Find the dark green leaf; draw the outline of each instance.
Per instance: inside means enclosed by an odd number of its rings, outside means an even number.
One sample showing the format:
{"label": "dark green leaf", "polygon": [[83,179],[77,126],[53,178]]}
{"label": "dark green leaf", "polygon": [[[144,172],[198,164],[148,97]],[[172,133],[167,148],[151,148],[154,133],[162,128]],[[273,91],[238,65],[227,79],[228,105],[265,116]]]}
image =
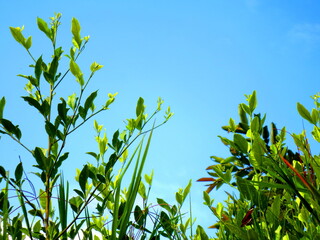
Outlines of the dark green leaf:
{"label": "dark green leaf", "polygon": [[34,107],[41,113],[42,111],[40,103],[35,99],[31,97],[27,96],[26,96],[21,97],[30,105]]}
{"label": "dark green leaf", "polygon": [[80,117],[84,119],[86,118],[87,112],[82,106],[79,106],[79,111],[78,109]]}
{"label": "dark green leaf", "polygon": [[84,196],[83,192],[79,191],[81,190],[75,189],[74,190],[83,200],[84,198]]}
{"label": "dark green leaf", "polygon": [[54,84],[56,73],[58,68],[59,62],[59,57],[55,56],[52,61],[50,65],[49,72],[49,74],[52,78]]}
{"label": "dark green leaf", "polygon": [[39,86],[39,82],[38,79],[34,78],[33,76],[29,76],[20,74],[16,76],[22,77],[28,79],[31,83],[31,84],[35,86]]}
{"label": "dark green leaf", "polygon": [[97,174],[97,177],[100,182],[105,183],[106,181],[105,177],[103,175],[99,174]]}
{"label": "dark green leaf", "polygon": [[86,186],[89,173],[88,171],[88,167],[89,166],[85,165],[80,173],[79,178],[79,184],[84,194],[86,193]]}
{"label": "dark green leaf", "polygon": [[136,115],[137,117],[141,115],[139,114],[143,114],[145,109],[144,103],[144,99],[140,97],[138,100],[136,108]]}
{"label": "dark green leaf", "polygon": [[38,164],[37,168],[38,167],[40,169],[45,170],[46,160],[47,160],[43,153],[43,151],[38,147],[37,146],[33,152],[33,155],[36,160]]}
{"label": "dark green leaf", "polygon": [[58,104],[58,113],[62,121],[66,123],[67,119],[67,113],[69,109],[70,108],[67,108],[66,102],[62,97],[61,99],[61,103]]}
{"label": "dark green leaf", "polygon": [[89,109],[90,108],[92,108],[94,99],[96,98],[98,90],[96,91],[91,93],[90,95],[86,100],[84,106],[85,111],[87,112]]}
{"label": "dark green leaf", "polygon": [[165,212],[161,211],[160,216],[160,222],[162,226],[168,235],[171,236],[171,234],[172,234],[174,230],[171,224],[170,218],[169,217]]}
{"label": "dark green leaf", "polygon": [[139,227],[139,228],[143,227],[144,222],[145,218],[145,215],[141,209],[138,205],[136,205],[134,211],[134,218],[136,223]]}
{"label": "dark green leaf", "polygon": [[0,175],[5,178],[6,178],[6,173],[5,169],[1,166],[0,167]]}
{"label": "dark green leaf", "polygon": [[23,168],[22,163],[21,161],[17,166],[15,170],[15,178],[16,182],[20,182],[22,177],[23,172]]}
{"label": "dark green leaf", "polygon": [[119,138],[118,140],[119,134],[119,130],[117,130],[113,135],[112,142],[112,146],[113,144],[114,149],[117,149],[119,142]]}
{"label": "dark green leaf", "polygon": [[85,153],[92,156],[97,160],[99,159],[99,155],[93,152],[87,152]]}
{"label": "dark green leaf", "polygon": [[0,119],[4,118],[3,117],[3,115],[5,104],[6,102],[5,97],[2,97],[0,101]]}
{"label": "dark green leaf", "polygon": [[46,121],[45,125],[45,129],[47,133],[49,136],[49,137],[54,138],[56,135],[57,130],[56,128],[51,122],[47,121]]}
{"label": "dark green leaf", "polygon": [[19,128],[17,127],[19,126],[14,126],[11,121],[2,118],[1,120],[0,118],[0,122],[7,132],[10,132],[8,133],[15,135],[19,140],[21,137],[21,132]]}
{"label": "dark green leaf", "polygon": [[48,116],[50,112],[50,106],[47,99],[45,99],[42,104],[41,107],[41,112],[43,116]]}

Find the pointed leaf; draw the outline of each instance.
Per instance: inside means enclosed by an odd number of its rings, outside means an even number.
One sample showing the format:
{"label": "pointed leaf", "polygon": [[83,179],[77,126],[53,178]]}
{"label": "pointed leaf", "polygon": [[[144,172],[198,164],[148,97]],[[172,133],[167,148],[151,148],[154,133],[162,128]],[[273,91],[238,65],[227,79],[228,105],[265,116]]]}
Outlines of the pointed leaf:
{"label": "pointed leaf", "polygon": [[21,161],[17,166],[15,170],[15,178],[16,182],[20,182],[22,177],[23,172],[23,168],[22,163]]}
{"label": "pointed leaf", "polygon": [[84,106],[85,111],[88,111],[90,107],[92,109],[94,105],[93,106],[93,102],[97,95],[98,90],[96,91],[91,93],[90,95],[86,100]]}
{"label": "pointed leaf", "polygon": [[17,42],[23,45],[24,45],[25,41],[25,39],[22,33],[23,27],[22,28],[18,27],[10,27],[10,30],[12,35]]}
{"label": "pointed leaf", "polygon": [[50,29],[49,28],[47,23],[42,19],[38,17],[37,20],[38,28],[43,32],[44,32],[49,39],[52,40],[52,34]]}
{"label": "pointed leaf", "polygon": [[313,120],[310,114],[310,113],[302,104],[298,103],[297,104],[297,109],[300,115],[301,116],[312,124],[316,124],[316,122],[313,122]]}
{"label": "pointed leaf", "polygon": [[6,102],[5,97],[2,97],[0,101],[0,119],[4,118],[3,117],[3,115],[5,104]]}

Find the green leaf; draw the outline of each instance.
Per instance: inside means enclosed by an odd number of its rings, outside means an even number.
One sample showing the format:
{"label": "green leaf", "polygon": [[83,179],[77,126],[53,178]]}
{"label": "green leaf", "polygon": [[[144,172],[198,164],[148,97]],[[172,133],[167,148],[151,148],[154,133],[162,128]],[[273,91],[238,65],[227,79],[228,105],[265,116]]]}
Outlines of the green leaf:
{"label": "green leaf", "polygon": [[20,28],[21,27],[10,27],[10,30],[12,35],[16,41],[22,45],[26,44],[25,43],[25,38],[22,33],[22,31],[24,27]]}
{"label": "green leaf", "polygon": [[32,36],[29,36],[26,41],[24,45],[27,50],[31,48],[30,47],[32,46]]}
{"label": "green leaf", "polygon": [[211,199],[209,195],[206,191],[203,191],[203,198],[205,202],[205,205],[209,206],[210,208],[212,204],[212,203]]}
{"label": "green leaf", "polygon": [[254,92],[250,95],[249,100],[249,106],[251,113],[253,113],[257,105],[257,102],[256,91],[252,91]]}
{"label": "green leaf", "polygon": [[23,172],[23,168],[22,163],[21,161],[17,166],[15,170],[15,179],[18,184],[21,180]]}
{"label": "green leaf", "polygon": [[2,118],[1,120],[0,118],[0,123],[2,124],[5,129],[6,130],[10,133],[14,135],[20,140],[22,135],[20,130],[17,124],[17,126],[16,126],[12,124],[12,122],[6,119]]}
{"label": "green leaf", "polygon": [[75,108],[77,100],[76,93],[73,94],[69,96],[68,95],[67,103],[69,107],[70,105],[71,109],[75,110]]}
{"label": "green leaf", "polygon": [[56,166],[57,168],[61,166],[62,162],[66,160],[68,158],[69,154],[69,152],[65,152],[62,156],[61,155],[56,163]]}
{"label": "green leaf", "polygon": [[66,103],[64,99],[62,98],[60,99],[61,101],[62,102],[58,104],[58,113],[62,121],[66,123],[67,119],[67,113],[69,109],[66,107]]}
{"label": "green leaf", "polygon": [[301,117],[302,117],[308,121],[312,124],[316,124],[316,122],[313,122],[313,120],[309,112],[302,104],[298,103],[297,104],[297,109]]}
{"label": "green leaf", "polygon": [[255,116],[252,121],[251,124],[250,128],[253,134],[255,132],[260,132],[260,121],[258,116]]}
{"label": "green leaf", "polygon": [[189,193],[192,185],[192,181],[190,179],[188,184],[183,191],[183,202]]}
{"label": "green leaf", "polygon": [[205,240],[209,240],[209,238],[204,229],[199,225],[198,225],[196,230],[196,234],[198,238],[197,239]]}
{"label": "green leaf", "polygon": [[180,205],[182,205],[183,201],[183,198],[181,194],[182,193],[176,192],[175,196],[176,200],[179,204]]}
{"label": "green leaf", "polygon": [[75,47],[79,49],[80,49],[82,41],[81,38],[80,34],[81,28],[79,21],[75,18],[72,18],[72,22],[71,33],[72,31],[74,41],[73,42]]}
{"label": "green leaf", "polygon": [[38,86],[39,84],[40,79],[42,72],[42,65],[43,61],[42,60],[42,56],[40,56],[36,62],[35,69],[35,76],[38,81],[38,84],[34,86]]}
{"label": "green leaf", "polygon": [[6,172],[4,168],[2,167],[4,166],[0,166],[0,175],[5,178],[6,176]]}
{"label": "green leaf", "polygon": [[47,121],[46,121],[45,125],[45,129],[49,137],[54,138],[56,135],[57,130],[56,128],[51,122]]}
{"label": "green leaf", "polygon": [[50,64],[49,73],[52,78],[53,83],[55,82],[55,78],[59,64],[59,57],[57,56],[55,56]]}
{"label": "green leaf", "polygon": [[41,114],[42,110],[40,103],[35,99],[31,97],[27,96],[23,96],[22,98],[31,106],[35,107]]}
{"label": "green leaf", "polygon": [[37,24],[39,29],[46,34],[46,35],[52,42],[52,33],[48,26],[48,24],[42,19],[38,17],[37,20]]}
{"label": "green leaf", "polygon": [[244,110],[244,112],[250,115],[252,114],[250,109],[246,104],[242,103],[241,105],[240,103],[240,107]]}
{"label": "green leaf", "polygon": [[97,63],[98,62],[93,62],[90,67],[90,70],[93,72],[95,72],[99,70],[104,66]]}
{"label": "green leaf", "polygon": [[93,111],[94,110],[94,106],[93,102],[97,95],[98,90],[96,91],[91,93],[89,97],[86,100],[84,106],[85,111],[88,111],[90,107]]}
{"label": "green leaf", "polygon": [[76,197],[72,197],[69,201],[69,203],[71,207],[74,212],[78,213],[83,203],[83,199],[82,201],[81,197],[77,196]]}
{"label": "green leaf", "polygon": [[144,99],[140,97],[138,100],[136,108],[136,116],[138,117],[142,114],[144,113],[145,108],[144,103]]}
{"label": "green leaf", "polygon": [[315,125],[318,123],[319,119],[319,111],[318,110],[313,108],[311,114],[313,122]]}
{"label": "green leaf", "polygon": [[247,153],[248,151],[248,142],[242,135],[238,134],[234,134],[234,138],[233,140],[235,144],[239,150],[239,151],[243,153]]}
{"label": "green leaf", "polygon": [[42,170],[45,170],[46,160],[47,160],[43,153],[43,151],[38,147],[37,146],[33,152],[33,155],[36,160],[37,164],[38,163],[37,167]]}
{"label": "green leaf", "polygon": [[76,81],[82,86],[84,85],[83,73],[81,71],[79,67],[75,61],[71,60],[70,61],[70,70],[72,74],[76,77]]}
{"label": "green leaf", "polygon": [[240,118],[240,122],[244,124],[248,125],[248,120],[246,112],[245,113],[244,109],[241,104],[238,106],[238,113]]}
{"label": "green leaf", "polygon": [[157,202],[159,205],[161,207],[165,209],[169,212],[171,212],[171,209],[169,204],[164,200],[160,198],[157,198]]}
{"label": "green leaf", "polygon": [[2,97],[0,101],[0,119],[4,118],[3,117],[3,115],[5,104],[6,102],[5,97]]}
{"label": "green leaf", "polygon": [[31,84],[35,86],[39,86],[39,80],[33,77],[34,76],[29,76],[20,74],[16,76],[22,77],[28,79],[31,83]]}
{"label": "green leaf", "polygon": [[80,173],[79,178],[79,184],[83,193],[85,194],[86,192],[86,188],[87,180],[89,175],[88,171],[88,167],[89,166],[85,165]]}

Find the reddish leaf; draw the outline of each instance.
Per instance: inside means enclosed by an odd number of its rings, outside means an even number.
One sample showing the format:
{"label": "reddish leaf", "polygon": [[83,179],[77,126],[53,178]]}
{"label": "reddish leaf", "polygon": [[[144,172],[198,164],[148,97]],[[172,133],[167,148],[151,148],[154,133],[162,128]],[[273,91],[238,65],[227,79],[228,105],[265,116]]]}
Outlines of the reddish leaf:
{"label": "reddish leaf", "polygon": [[241,228],[242,227],[243,227],[247,225],[251,224],[252,220],[253,220],[252,215],[252,214],[254,210],[254,206],[250,208],[247,212],[245,216],[242,220]]}

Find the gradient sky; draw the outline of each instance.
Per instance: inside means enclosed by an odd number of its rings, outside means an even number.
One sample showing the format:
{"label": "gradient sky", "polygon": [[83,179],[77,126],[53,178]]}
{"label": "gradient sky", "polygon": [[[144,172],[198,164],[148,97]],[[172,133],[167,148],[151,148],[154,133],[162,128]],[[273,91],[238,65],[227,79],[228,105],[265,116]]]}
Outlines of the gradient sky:
{"label": "gradient sky", "polygon": [[[91,39],[79,62],[82,69],[88,69],[93,60],[106,66],[95,75],[89,91],[99,90],[98,99],[103,102],[107,93],[120,92],[110,111],[103,113],[95,119],[105,126],[110,138],[115,130],[124,128],[123,120],[134,115],[136,101],[140,96],[144,98],[150,113],[156,105],[156,100],[160,95],[165,101],[165,106],[170,105],[175,115],[167,124],[155,132],[145,172],[149,173],[153,168],[155,173],[152,199],[159,196],[173,203],[175,190],[188,184],[189,179],[193,180],[192,196],[193,214],[204,227],[214,224],[214,218],[202,203],[203,184],[194,181],[206,175],[205,168],[212,163],[210,155],[228,157],[228,151],[220,142],[216,135],[228,136],[221,128],[232,117],[237,120],[237,105],[245,100],[244,95],[256,90],[258,98],[258,112],[267,113],[267,122],[276,122],[278,127],[286,126],[289,132],[300,132],[307,123],[302,121],[296,110],[296,102],[300,102],[310,109],[314,105],[310,97],[318,92],[320,49],[320,2],[311,0],[299,1],[294,0],[270,1],[251,0],[227,1],[204,0],[198,1],[181,0],[173,1],[56,1],[0,1],[0,32],[0,51],[2,55],[0,78],[1,83],[0,96],[6,96],[7,102],[5,117],[20,125],[24,134],[22,139],[30,146],[43,141],[43,133],[39,132],[42,122],[34,116],[34,109],[28,114],[29,106],[19,97],[25,94],[23,88],[25,81],[15,75],[32,73],[28,66],[32,61],[24,50],[10,35],[9,26],[25,26],[24,35],[33,35],[33,46],[30,51],[37,57],[44,53],[44,57],[49,57],[49,42],[36,27],[36,16],[48,20],[56,11],[63,14],[58,43],[68,50],[71,45],[70,23],[73,16],[81,22],[83,36],[90,35]],[[69,179],[73,179],[75,166],[81,166],[92,159],[83,153],[96,150],[92,123],[87,123],[84,128],[70,138],[71,143],[68,149],[72,153],[63,168]],[[5,137],[0,140],[0,165],[17,165],[20,155],[26,166],[33,163],[28,153]],[[74,80],[71,76],[63,85],[62,96],[76,92]],[[217,203],[225,197],[222,190],[211,194]]]}

